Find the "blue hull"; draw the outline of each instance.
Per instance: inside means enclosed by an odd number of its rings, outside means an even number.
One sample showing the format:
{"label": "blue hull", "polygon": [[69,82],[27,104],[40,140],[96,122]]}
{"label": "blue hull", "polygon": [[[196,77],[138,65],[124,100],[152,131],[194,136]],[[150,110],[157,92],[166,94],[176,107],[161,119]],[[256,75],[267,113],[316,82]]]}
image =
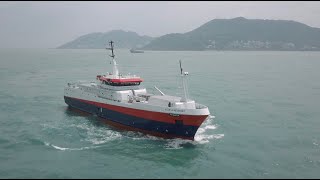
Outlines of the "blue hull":
{"label": "blue hull", "polygon": [[139,131],[144,133],[162,137],[167,138],[180,138],[194,140],[194,136],[196,133],[199,127],[195,126],[179,124],[174,124],[161,122],[142,118],[126,114],[108,109],[99,107],[94,105],[83,102],[76,99],[64,96],[65,103],[72,107],[89,113],[94,114],[106,120],[111,121],[111,125],[117,126],[121,128],[130,130]]}

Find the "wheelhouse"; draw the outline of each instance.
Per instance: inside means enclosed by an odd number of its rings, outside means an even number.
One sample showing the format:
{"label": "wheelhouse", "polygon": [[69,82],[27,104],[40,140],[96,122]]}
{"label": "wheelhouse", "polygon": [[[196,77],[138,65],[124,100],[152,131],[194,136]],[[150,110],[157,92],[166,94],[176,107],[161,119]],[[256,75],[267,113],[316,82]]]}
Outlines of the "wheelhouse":
{"label": "wheelhouse", "polygon": [[107,77],[105,76],[97,75],[97,80],[100,80],[102,84],[113,86],[136,86],[140,85],[140,84],[143,80],[139,77],[132,76],[122,77],[120,75],[120,78]]}

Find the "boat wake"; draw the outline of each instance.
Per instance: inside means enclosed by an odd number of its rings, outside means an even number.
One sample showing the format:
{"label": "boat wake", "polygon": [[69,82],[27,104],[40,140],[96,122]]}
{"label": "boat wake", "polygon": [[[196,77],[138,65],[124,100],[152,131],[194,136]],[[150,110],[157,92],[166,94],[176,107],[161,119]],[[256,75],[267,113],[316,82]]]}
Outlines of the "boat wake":
{"label": "boat wake", "polygon": [[161,147],[168,149],[179,149],[183,148],[194,147],[202,144],[206,144],[214,140],[224,137],[224,134],[214,134],[213,131],[217,129],[218,125],[214,123],[214,116],[209,116],[208,118],[197,131],[194,141],[190,140],[178,139],[165,139],[149,135],[143,134],[139,132],[126,131],[122,132],[114,130],[104,126],[100,126],[98,127],[94,124],[89,123],[73,124],[63,128],[46,125],[45,128],[50,128],[57,130],[61,130],[65,128],[75,128],[80,135],[79,141],[85,142],[86,146],[77,148],[63,147],[49,143],[50,142],[44,142],[45,145],[61,151],[76,151],[92,149],[103,147],[104,144],[109,143],[113,141],[118,141],[122,139],[125,139],[137,141],[159,141],[165,143]]}
{"label": "boat wake", "polygon": [[86,147],[76,148],[72,148],[60,147],[47,142],[45,142],[45,145],[50,147],[54,147],[52,148],[63,151],[77,151],[90,149],[94,149],[102,146],[92,146]]}
{"label": "boat wake", "polygon": [[94,125],[82,124],[78,124],[76,125],[70,125],[82,130],[84,130],[85,137],[86,137],[85,139],[81,139],[81,141],[86,141],[91,143],[95,145],[104,144],[111,141],[118,140],[122,138],[122,136],[120,132],[114,131],[105,127],[97,127]]}
{"label": "boat wake", "polygon": [[[104,126],[96,126],[95,124],[89,123],[83,123],[79,124],[72,124],[64,126],[63,128],[58,126],[58,127],[50,125],[43,125],[44,129],[49,130],[47,129],[54,130],[62,131],[64,132],[71,128],[73,129],[73,132],[78,132],[72,135],[63,133],[61,133],[70,136],[74,140],[75,138],[76,140],[84,143],[80,143],[85,147],[72,148],[68,147],[63,147],[50,143],[46,141],[43,142],[45,146],[51,147],[58,150],[65,151],[78,151],[92,149],[103,147],[103,144],[105,144],[111,141],[118,140],[120,140],[122,137],[121,133],[116,131],[111,130]],[[79,136],[76,135],[79,134]]]}

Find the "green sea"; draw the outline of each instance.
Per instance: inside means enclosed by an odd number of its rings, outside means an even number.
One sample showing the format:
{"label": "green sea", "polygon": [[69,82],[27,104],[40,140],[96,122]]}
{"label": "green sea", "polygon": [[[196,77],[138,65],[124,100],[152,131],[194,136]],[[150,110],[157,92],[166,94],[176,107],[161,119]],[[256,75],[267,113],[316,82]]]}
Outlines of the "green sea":
{"label": "green sea", "polygon": [[81,81],[95,81],[96,75],[112,71],[109,54],[106,50],[74,49],[0,49],[0,121],[0,178],[320,178],[320,52],[232,51],[148,51],[136,55],[124,49],[114,49],[120,73],[125,74],[129,73],[141,76],[144,80],[143,84],[150,93],[158,93],[153,87],[157,86],[163,93],[171,95],[181,95],[179,59],[182,61],[183,70],[189,72],[188,85],[190,97],[200,103],[208,106],[211,114],[198,130],[194,141],[174,139],[168,140],[138,133],[118,130],[100,121],[97,117],[81,113],[68,108],[63,99],[64,87],[68,82]]}

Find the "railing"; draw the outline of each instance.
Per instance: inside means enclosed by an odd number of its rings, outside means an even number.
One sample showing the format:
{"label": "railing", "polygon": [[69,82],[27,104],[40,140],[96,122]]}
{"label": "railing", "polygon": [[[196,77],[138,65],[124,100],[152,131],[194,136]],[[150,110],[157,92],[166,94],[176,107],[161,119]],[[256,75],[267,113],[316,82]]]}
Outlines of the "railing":
{"label": "railing", "polygon": [[119,74],[118,76],[108,73],[110,74],[107,73],[107,75],[100,75],[100,77],[109,78],[114,79],[112,78],[118,79],[119,77],[123,79],[138,78],[142,78],[140,76],[134,75],[129,74],[131,75],[128,74],[128,75]]}
{"label": "railing", "polygon": [[100,87],[107,90],[114,90],[118,91],[125,90],[133,90],[131,89],[135,90],[144,89],[144,87],[140,85],[132,86],[115,86],[101,85]]}

